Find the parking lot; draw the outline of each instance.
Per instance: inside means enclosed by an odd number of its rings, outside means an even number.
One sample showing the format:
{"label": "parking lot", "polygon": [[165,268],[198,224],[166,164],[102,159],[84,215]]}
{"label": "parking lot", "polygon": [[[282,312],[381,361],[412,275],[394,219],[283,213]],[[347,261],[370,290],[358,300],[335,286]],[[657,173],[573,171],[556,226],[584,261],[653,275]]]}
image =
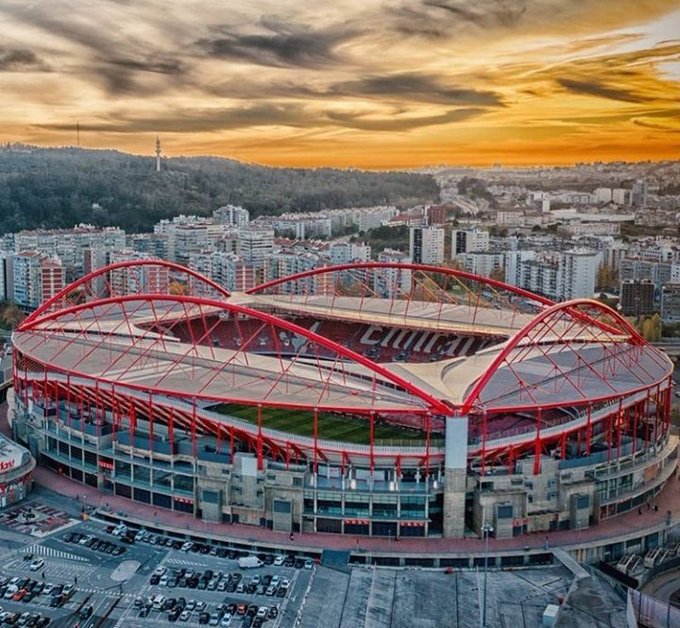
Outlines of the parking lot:
{"label": "parking lot", "polygon": [[27,536],[26,542],[5,554],[0,582],[0,625],[85,627],[166,625],[172,623],[191,625],[233,626],[237,628],[289,626],[294,623],[302,600],[300,593],[306,587],[315,568],[312,561],[288,555],[248,554],[224,547],[198,543],[87,521],[37,541]]}

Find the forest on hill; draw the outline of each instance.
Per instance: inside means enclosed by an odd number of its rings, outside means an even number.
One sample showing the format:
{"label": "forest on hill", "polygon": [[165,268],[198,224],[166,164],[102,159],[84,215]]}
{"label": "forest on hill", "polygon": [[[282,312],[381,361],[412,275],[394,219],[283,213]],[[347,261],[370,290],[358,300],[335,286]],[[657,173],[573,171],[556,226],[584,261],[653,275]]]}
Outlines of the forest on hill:
{"label": "forest on hill", "polygon": [[400,207],[437,202],[439,190],[432,176],[400,172],[370,172],[354,170],[273,168],[213,157],[184,157],[163,159],[161,173],[155,173],[155,158],[135,156],[115,151],[71,148],[43,148],[12,145],[0,148],[0,233],[37,228],[66,228],[82,222],[101,226],[117,225],[129,232],[150,231],[158,220],[181,214],[209,215],[217,207],[228,204],[240,205],[251,211],[251,217],[295,211],[318,211],[323,209],[390,204]]}

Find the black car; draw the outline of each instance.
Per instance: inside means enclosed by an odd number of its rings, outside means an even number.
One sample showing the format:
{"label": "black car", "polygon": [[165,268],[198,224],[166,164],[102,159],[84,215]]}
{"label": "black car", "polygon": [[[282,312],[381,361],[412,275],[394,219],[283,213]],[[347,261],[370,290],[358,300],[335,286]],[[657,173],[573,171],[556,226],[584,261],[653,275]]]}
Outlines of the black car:
{"label": "black car", "polygon": [[201,612],[199,616],[199,624],[203,625],[207,625],[210,621],[210,617],[209,613],[205,612]]}
{"label": "black car", "polygon": [[51,598],[49,605],[52,608],[54,608],[62,606],[62,599],[61,595],[58,595]]}
{"label": "black car", "polygon": [[66,533],[62,539],[64,542],[68,543],[72,542],[73,538],[73,535],[70,533]]}
{"label": "black car", "polygon": [[158,585],[160,581],[160,576],[156,574],[155,574],[151,576],[150,580],[150,584],[153,585]]}
{"label": "black car", "polygon": [[278,615],[278,608],[275,606],[271,606],[269,609],[268,614],[268,618],[271,619],[275,619]]}
{"label": "black car", "polygon": [[93,614],[93,610],[94,610],[92,605],[86,605],[80,610],[79,615],[81,619],[87,619]]}
{"label": "black car", "polygon": [[138,617],[143,618],[147,617],[149,614],[150,610],[151,609],[147,606],[141,609],[138,614]]}

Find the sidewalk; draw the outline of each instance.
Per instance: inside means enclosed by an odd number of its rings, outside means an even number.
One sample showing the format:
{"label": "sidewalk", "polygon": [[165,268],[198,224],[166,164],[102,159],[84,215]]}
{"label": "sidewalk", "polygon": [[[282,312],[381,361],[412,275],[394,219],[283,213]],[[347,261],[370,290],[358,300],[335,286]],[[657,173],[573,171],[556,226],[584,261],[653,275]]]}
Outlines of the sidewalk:
{"label": "sidewalk", "polygon": [[[320,533],[295,533],[292,543],[288,534],[248,525],[204,522],[187,514],[174,512],[139,503],[117,496],[99,493],[96,489],[68,479],[43,467],[37,467],[34,473],[36,483],[63,496],[78,500],[90,507],[103,508],[109,507],[111,511],[143,520],[154,526],[169,526],[192,531],[197,534],[213,534],[241,542],[270,544],[293,549],[329,549],[400,554],[459,554],[464,555],[481,554],[485,551],[482,539],[401,538],[399,542],[381,537],[359,537]],[[659,512],[644,508],[641,515],[635,510],[607,520],[599,526],[579,531],[569,530],[549,533],[549,546],[556,547],[587,546],[605,541],[612,542],[618,537],[665,528],[666,512],[671,509],[673,526],[680,523],[680,482],[673,477],[655,500]],[[489,550],[498,552],[529,549],[543,549],[546,535],[542,532],[508,539],[489,539]]]}

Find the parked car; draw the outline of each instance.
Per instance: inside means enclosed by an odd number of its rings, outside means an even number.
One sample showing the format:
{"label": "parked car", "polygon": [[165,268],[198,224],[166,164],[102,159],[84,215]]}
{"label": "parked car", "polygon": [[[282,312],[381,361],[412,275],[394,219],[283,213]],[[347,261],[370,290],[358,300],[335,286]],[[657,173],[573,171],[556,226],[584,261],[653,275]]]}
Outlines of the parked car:
{"label": "parked car", "polygon": [[43,558],[40,558],[33,560],[30,565],[30,570],[32,571],[36,571],[43,568],[45,564],[45,562]]}

